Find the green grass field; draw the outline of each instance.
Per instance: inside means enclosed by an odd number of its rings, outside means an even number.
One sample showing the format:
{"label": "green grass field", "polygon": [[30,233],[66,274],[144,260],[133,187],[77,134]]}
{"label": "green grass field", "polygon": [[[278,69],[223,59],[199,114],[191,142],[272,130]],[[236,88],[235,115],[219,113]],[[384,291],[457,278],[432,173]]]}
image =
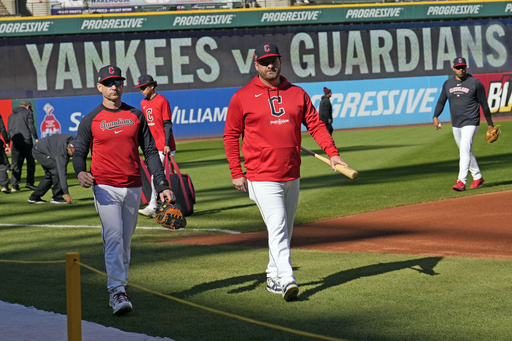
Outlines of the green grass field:
{"label": "green grass field", "polygon": [[[511,260],[439,257],[410,255],[347,253],[293,250],[292,258],[301,291],[297,302],[287,303],[279,296],[265,291],[265,269],[268,258],[268,249],[227,246],[205,246],[159,243],[172,239],[216,233],[208,229],[224,229],[246,232],[265,229],[257,208],[246,195],[233,189],[221,140],[179,142],[176,158],[183,172],[190,174],[196,189],[197,203],[186,230],[138,229],[133,238],[130,282],[160,293],[233,314],[299,331],[348,340],[511,340],[512,336]],[[511,121],[502,121],[502,134],[495,144],[487,144],[484,139],[485,123],[476,137],[474,150],[486,182],[481,189],[459,193],[451,189],[458,171],[458,153],[449,124],[437,132],[430,126],[341,131],[333,135],[342,156],[361,175],[355,181],[332,172],[329,167],[309,155],[303,155],[301,193],[296,220],[299,224],[410,204],[512,189]],[[79,187],[69,164],[72,205],[28,205],[29,190],[0,196],[0,260],[47,261],[64,260],[66,252],[80,252],[82,263],[103,271],[103,253],[98,216],[94,209],[91,190]],[[253,324],[179,303],[132,288],[134,312],[124,317],[114,317],[108,303],[105,277],[82,268],[82,319],[128,331],[183,340],[309,340],[313,338]],[[0,263],[0,300],[66,314],[64,264],[34,264]],[[303,146],[317,152],[321,151],[309,135],[304,135]],[[152,220],[140,217],[139,226],[157,226]],[[42,174],[42,169],[38,166],[36,181]],[[49,200],[50,192],[43,198]]]}

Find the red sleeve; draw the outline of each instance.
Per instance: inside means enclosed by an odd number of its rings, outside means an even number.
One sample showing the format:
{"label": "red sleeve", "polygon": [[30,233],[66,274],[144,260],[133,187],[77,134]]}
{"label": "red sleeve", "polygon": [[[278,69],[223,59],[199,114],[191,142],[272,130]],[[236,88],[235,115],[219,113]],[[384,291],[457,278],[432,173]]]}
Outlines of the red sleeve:
{"label": "red sleeve", "polygon": [[244,120],[243,107],[237,93],[235,93],[230,102],[228,109],[224,132],[224,144],[226,155],[233,180],[244,176],[241,165],[240,144],[240,140],[244,127]]}
{"label": "red sleeve", "polygon": [[164,121],[167,120],[172,121],[172,114],[168,100],[165,97],[164,100],[162,102],[162,108],[161,106],[162,114],[162,118]]}

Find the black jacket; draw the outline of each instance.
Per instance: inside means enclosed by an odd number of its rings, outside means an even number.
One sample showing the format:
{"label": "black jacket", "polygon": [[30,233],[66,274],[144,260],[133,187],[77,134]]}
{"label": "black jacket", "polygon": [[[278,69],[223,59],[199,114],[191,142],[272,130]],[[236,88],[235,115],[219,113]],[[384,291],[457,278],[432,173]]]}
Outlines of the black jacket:
{"label": "black jacket", "polygon": [[34,145],[33,149],[40,153],[41,153],[52,159],[56,162],[57,170],[59,181],[65,194],[69,194],[67,182],[67,167],[70,157],[67,150],[67,145],[76,141],[76,136],[71,134],[56,134],[41,139]]}
{"label": "black jacket", "polygon": [[33,144],[32,137],[37,140],[38,138],[37,132],[34,123],[34,119],[32,111],[29,110],[24,107],[18,107],[13,110],[8,120],[8,124],[7,128],[9,139],[15,143],[22,141],[27,144]]}
{"label": "black jacket", "polygon": [[332,121],[332,106],[330,100],[330,98],[324,95],[323,97],[322,95],[321,101],[319,107],[319,119],[325,123],[328,123],[328,119]]}
{"label": "black jacket", "polygon": [[434,111],[434,117],[439,117],[443,110],[447,100],[449,101],[450,112],[451,116],[452,126],[458,128],[470,125],[477,126],[480,124],[480,106],[488,125],[493,125],[492,116],[488,105],[487,98],[484,86],[481,81],[469,74],[467,74],[464,80],[457,80],[454,76],[444,82],[441,93]]}

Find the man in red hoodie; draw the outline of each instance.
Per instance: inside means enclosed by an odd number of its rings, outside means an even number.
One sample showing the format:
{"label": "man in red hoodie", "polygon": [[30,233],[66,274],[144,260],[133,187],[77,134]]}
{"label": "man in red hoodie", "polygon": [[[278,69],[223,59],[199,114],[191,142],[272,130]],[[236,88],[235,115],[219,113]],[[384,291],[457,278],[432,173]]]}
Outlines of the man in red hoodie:
{"label": "man in red hoodie", "polygon": [[[300,179],[301,124],[305,125],[314,139],[329,157],[332,169],[336,170],[336,164],[347,165],[340,156],[333,140],[313,105],[309,96],[303,89],[290,83],[286,78],[280,75],[282,59],[277,46],[272,43],[263,43],[258,45],[255,51],[255,68],[258,74],[250,83],[235,93],[229,104],[224,133],[224,144],[234,187],[240,191],[249,191],[249,197],[258,205],[268,231],[269,247],[269,262],[267,268],[267,290],[273,293],[281,294],[286,301],[296,300],[299,291],[292,268],[290,252],[290,244],[294,220],[298,202]],[[243,137],[242,150],[246,172],[242,171],[239,141]]]}

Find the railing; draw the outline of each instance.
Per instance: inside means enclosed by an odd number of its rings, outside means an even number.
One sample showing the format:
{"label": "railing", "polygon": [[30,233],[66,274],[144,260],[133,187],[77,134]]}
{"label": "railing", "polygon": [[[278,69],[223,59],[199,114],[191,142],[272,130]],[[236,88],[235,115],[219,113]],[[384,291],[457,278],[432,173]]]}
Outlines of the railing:
{"label": "railing", "polygon": [[332,341],[344,341],[343,339],[335,338],[292,329],[260,321],[234,314],[207,307],[172,296],[160,293],[132,283],[127,282],[109,275],[88,265],[81,263],[79,253],[66,253],[65,261],[34,261],[4,260],[0,259],[0,263],[35,264],[58,264],[65,263],[66,271],[66,290],[68,341],[82,341],[81,318],[82,318],[81,289],[81,276],[80,271],[82,267],[103,276],[110,277],[132,287],[160,297],[210,312],[272,329],[278,330],[297,335],[309,337],[316,339]]}
{"label": "railing", "polygon": [[[13,15],[30,16],[48,16],[56,13],[58,9],[63,9],[62,13],[56,14],[82,14],[107,13],[107,8],[90,8],[75,8],[74,12],[66,12],[67,8],[62,8],[54,2],[42,0],[14,0],[14,11]],[[145,12],[168,11],[203,9],[223,9],[244,8],[250,6],[246,6],[246,0],[241,0],[237,1],[221,1],[213,3],[199,4],[167,5],[128,6],[132,8],[126,12]],[[436,1],[442,2],[448,0],[310,0],[309,6],[332,4],[353,4],[362,4],[397,3]],[[295,6],[296,0],[250,0],[257,7],[264,8]],[[453,1],[465,1],[463,0],[450,0]],[[3,4],[6,0],[0,0]],[[6,5],[7,10],[9,11],[9,6]]]}

